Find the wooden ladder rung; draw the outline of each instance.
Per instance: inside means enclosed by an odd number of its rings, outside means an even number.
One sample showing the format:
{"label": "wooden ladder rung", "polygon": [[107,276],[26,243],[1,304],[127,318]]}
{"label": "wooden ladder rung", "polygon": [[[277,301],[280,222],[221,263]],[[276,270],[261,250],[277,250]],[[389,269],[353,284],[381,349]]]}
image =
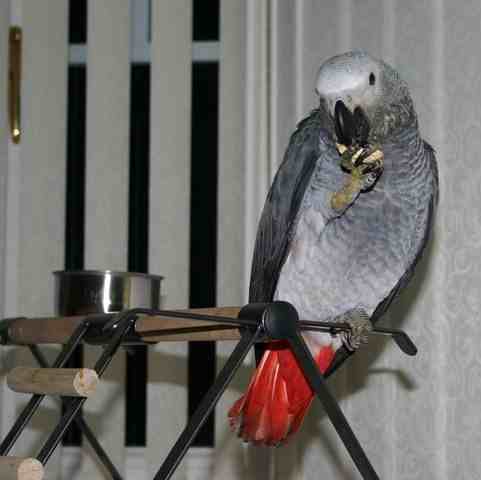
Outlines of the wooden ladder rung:
{"label": "wooden ladder rung", "polygon": [[65,396],[80,397],[88,397],[93,394],[99,381],[98,376],[95,370],[85,368],[75,369],[16,367],[7,375],[7,383],[10,389],[16,392],[24,393]]}
{"label": "wooden ladder rung", "polygon": [[[241,336],[238,328],[234,325],[202,320],[193,320],[188,318],[170,317],[167,315],[157,315],[153,316],[144,316],[139,318],[135,326],[136,331],[144,341],[152,343],[170,341],[206,341],[239,340]],[[204,308],[181,310],[177,310],[176,313],[197,314],[236,319],[242,307],[214,307],[212,308]],[[203,327],[207,327],[206,331],[198,331]]]}
{"label": "wooden ladder rung", "polygon": [[44,476],[44,469],[42,464],[34,458],[25,458],[9,456],[0,456],[0,480],[42,480]]}

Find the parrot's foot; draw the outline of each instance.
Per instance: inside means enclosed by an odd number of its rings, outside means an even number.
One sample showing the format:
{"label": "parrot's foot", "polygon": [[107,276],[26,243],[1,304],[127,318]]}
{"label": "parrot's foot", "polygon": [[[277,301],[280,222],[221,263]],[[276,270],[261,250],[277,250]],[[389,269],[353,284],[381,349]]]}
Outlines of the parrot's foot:
{"label": "parrot's foot", "polygon": [[350,327],[350,331],[341,333],[341,340],[344,346],[350,351],[355,351],[363,344],[367,344],[368,340],[368,336],[373,327],[368,314],[364,310],[359,308],[360,309],[354,309],[347,312],[336,319],[338,321],[347,323]]}
{"label": "parrot's foot", "polygon": [[376,147],[363,147],[355,146],[347,147],[341,144],[336,144],[337,149],[341,156],[341,167],[345,170],[351,173],[353,177],[359,180],[361,185],[360,190],[363,191],[370,190],[382,173],[384,162],[384,156],[382,151]]}
{"label": "parrot's foot", "polygon": [[375,147],[358,147],[353,146],[347,147],[341,144],[336,144],[337,148],[341,156],[341,164],[342,168],[350,173],[346,183],[341,190],[334,192],[331,198],[331,207],[337,212],[343,212],[356,198],[360,192],[364,192],[372,188],[382,173],[384,162],[383,163],[384,156],[382,151]]}

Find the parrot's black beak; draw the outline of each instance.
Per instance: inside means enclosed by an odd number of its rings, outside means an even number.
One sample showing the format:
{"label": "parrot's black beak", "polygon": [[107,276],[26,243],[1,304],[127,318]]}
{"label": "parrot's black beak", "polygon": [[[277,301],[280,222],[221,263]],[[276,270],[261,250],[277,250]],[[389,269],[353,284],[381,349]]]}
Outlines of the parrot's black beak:
{"label": "parrot's black beak", "polygon": [[354,113],[351,113],[342,100],[338,100],[335,105],[334,118],[335,130],[338,142],[347,146],[354,144],[362,146],[366,145],[368,141],[368,137],[370,128],[368,118],[361,107],[357,107],[354,109]]}
{"label": "parrot's black beak", "polygon": [[334,115],[335,131],[337,136],[338,142],[347,146],[351,146],[354,132],[354,127],[353,116],[344,103],[340,100],[338,100],[335,105]]}
{"label": "parrot's black beak", "polygon": [[366,146],[368,142],[368,138],[370,130],[369,122],[367,116],[361,107],[356,107],[353,114],[354,132],[354,139],[356,144],[362,146]]}

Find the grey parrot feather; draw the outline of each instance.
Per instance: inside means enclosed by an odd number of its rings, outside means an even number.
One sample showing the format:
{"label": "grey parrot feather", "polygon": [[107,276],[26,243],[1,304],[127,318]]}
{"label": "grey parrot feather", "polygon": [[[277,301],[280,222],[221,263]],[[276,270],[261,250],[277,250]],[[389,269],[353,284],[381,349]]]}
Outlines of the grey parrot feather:
{"label": "grey parrot feather", "polygon": [[320,153],[319,138],[319,132],[323,124],[327,124],[326,113],[321,109],[315,109],[310,116],[301,121],[292,136],[282,163],[277,172],[267,197],[258,227],[251,272],[249,296],[249,302],[267,302],[272,301],[281,269],[288,253],[294,230],[296,217],[315,168]]}
{"label": "grey parrot feather", "polygon": [[393,301],[408,284],[412,278],[416,267],[424,254],[434,222],[435,208],[438,202],[438,195],[439,183],[437,165],[434,150],[430,144],[424,141],[425,154],[432,168],[433,174],[433,192],[428,204],[427,227],[421,236],[419,246],[415,253],[414,259],[396,285],[389,294],[378,306],[372,316],[372,321],[376,321],[384,315]]}

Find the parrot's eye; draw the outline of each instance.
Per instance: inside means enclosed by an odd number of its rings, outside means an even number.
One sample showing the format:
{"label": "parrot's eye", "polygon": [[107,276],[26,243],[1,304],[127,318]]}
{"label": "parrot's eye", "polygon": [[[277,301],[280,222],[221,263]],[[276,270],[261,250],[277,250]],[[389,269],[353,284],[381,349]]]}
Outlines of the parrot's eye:
{"label": "parrot's eye", "polygon": [[369,79],[369,83],[371,86],[375,84],[376,78],[374,74],[375,73],[370,73]]}

